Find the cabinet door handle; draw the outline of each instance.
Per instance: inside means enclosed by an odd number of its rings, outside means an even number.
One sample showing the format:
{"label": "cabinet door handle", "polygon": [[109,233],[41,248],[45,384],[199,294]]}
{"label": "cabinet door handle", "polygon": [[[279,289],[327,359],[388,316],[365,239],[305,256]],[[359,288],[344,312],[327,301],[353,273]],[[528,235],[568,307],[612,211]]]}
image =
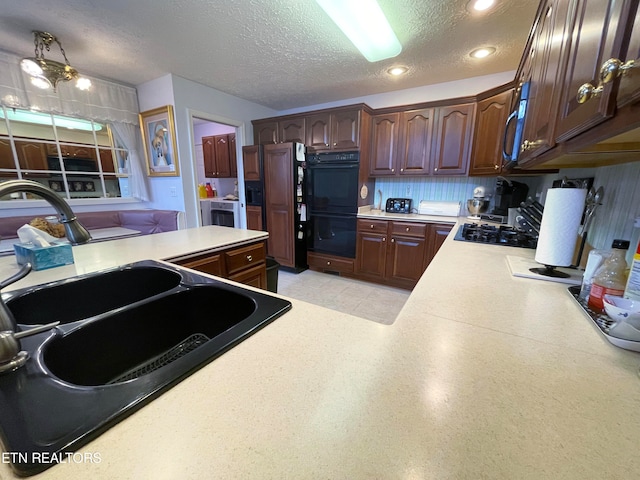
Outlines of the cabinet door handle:
{"label": "cabinet door handle", "polygon": [[[514,144],[512,147],[512,152],[507,154],[506,149],[507,141],[508,141],[507,137],[509,129],[510,122],[517,118],[518,110],[514,110],[509,116],[507,120],[505,125],[505,129],[503,137],[502,154],[504,160],[509,161],[513,152],[513,148],[517,148]],[[498,167],[496,164],[495,168],[498,169]]]}
{"label": "cabinet door handle", "polygon": [[370,226],[371,229],[374,229],[374,225],[372,223]]}
{"label": "cabinet door handle", "polygon": [[333,146],[337,146],[337,142],[335,142],[334,141]]}
{"label": "cabinet door handle", "polygon": [[391,240],[391,243],[395,243],[395,239],[393,237]]}
{"label": "cabinet door handle", "polygon": [[395,172],[395,169],[393,168],[390,170],[393,172]]}
{"label": "cabinet door handle", "polygon": [[331,265],[331,262],[329,261],[327,261],[327,265]]}
{"label": "cabinet door handle", "polygon": [[384,242],[386,242],[386,237],[383,237],[382,240]]}
{"label": "cabinet door handle", "polygon": [[611,58],[604,62],[600,69],[598,86],[594,87],[591,83],[586,83],[580,86],[578,90],[576,100],[581,104],[585,103],[592,98],[595,98],[601,95],[604,89],[604,85],[613,81],[620,76],[624,76],[628,74],[631,69],[637,67],[636,63],[633,59],[623,63],[622,61],[616,58]]}
{"label": "cabinet door handle", "polygon": [[435,169],[434,167],[434,172],[437,172],[438,170],[437,166]]}
{"label": "cabinet door handle", "polygon": [[247,255],[246,258],[248,262],[251,262],[253,259],[251,255]]}

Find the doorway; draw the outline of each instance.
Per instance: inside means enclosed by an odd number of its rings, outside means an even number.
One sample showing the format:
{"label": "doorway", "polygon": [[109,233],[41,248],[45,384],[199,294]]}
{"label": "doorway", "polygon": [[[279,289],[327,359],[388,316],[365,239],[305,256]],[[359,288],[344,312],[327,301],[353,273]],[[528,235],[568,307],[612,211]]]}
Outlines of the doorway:
{"label": "doorway", "polygon": [[[234,197],[238,199],[241,214],[238,228],[246,228],[246,216],[244,212],[244,183],[242,165],[242,148],[244,135],[244,126],[242,122],[222,118],[200,112],[190,112],[192,139],[193,179],[193,191],[197,192],[200,184],[210,183],[215,188],[218,200]],[[236,161],[237,177],[219,178],[208,176],[205,171],[205,166],[203,144],[203,138],[231,134],[235,134]],[[201,212],[200,198],[196,196],[196,211]],[[203,225],[201,215],[198,215],[198,227]]]}

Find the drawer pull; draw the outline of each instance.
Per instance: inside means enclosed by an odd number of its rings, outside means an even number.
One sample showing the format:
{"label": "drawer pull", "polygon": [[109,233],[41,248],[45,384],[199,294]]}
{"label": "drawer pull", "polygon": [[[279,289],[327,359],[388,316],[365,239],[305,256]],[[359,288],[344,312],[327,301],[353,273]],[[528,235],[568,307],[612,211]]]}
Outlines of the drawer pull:
{"label": "drawer pull", "polygon": [[331,265],[331,262],[329,261],[327,261],[327,265]]}
{"label": "drawer pull", "polygon": [[393,237],[391,240],[391,243],[395,243],[395,239]]}
{"label": "drawer pull", "polygon": [[371,229],[374,229],[374,225],[372,223],[370,226]]}
{"label": "drawer pull", "polygon": [[253,259],[251,255],[247,255],[246,258],[248,262],[251,262]]}
{"label": "drawer pull", "polygon": [[406,232],[409,232],[410,231],[410,227],[407,227],[406,230]]}

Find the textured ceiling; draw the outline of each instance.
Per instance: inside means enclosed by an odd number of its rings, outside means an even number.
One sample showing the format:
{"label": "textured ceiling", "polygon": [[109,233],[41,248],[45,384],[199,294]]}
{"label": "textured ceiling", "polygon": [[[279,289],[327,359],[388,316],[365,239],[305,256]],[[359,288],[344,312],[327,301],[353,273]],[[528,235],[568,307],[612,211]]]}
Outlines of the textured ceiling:
{"label": "textured ceiling", "polygon": [[[21,55],[33,54],[33,30],[48,31],[59,37],[72,65],[89,75],[135,85],[172,73],[230,94],[278,110],[282,110],[513,70],[517,68],[538,4],[538,0],[501,0],[494,12],[484,16],[471,15],[466,9],[468,0],[378,0],[403,46],[403,51],[395,58],[373,63],[367,62],[313,0],[134,0],[7,0],[0,11],[0,49]],[[477,46],[497,46],[497,53],[483,61],[471,59],[467,54]],[[390,78],[384,71],[395,64],[407,65],[411,71],[401,78]],[[57,48],[46,57],[61,60]]]}

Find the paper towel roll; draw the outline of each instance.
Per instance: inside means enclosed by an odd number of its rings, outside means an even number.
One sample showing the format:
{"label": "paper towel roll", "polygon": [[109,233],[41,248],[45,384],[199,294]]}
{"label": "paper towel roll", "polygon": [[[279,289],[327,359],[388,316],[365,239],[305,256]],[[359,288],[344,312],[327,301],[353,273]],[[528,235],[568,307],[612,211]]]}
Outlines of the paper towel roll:
{"label": "paper towel roll", "polygon": [[584,209],[586,194],[586,189],[568,188],[550,188],[547,193],[536,251],[535,260],[542,264],[552,266],[568,266],[572,264],[581,217]]}

